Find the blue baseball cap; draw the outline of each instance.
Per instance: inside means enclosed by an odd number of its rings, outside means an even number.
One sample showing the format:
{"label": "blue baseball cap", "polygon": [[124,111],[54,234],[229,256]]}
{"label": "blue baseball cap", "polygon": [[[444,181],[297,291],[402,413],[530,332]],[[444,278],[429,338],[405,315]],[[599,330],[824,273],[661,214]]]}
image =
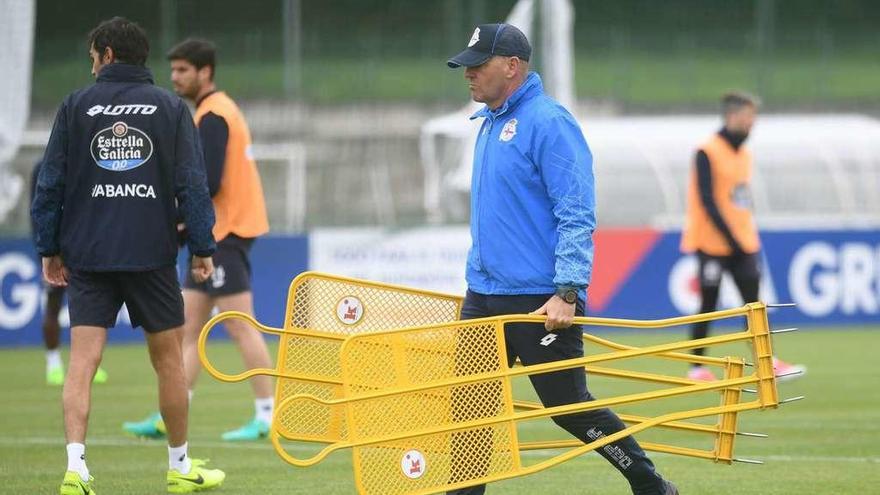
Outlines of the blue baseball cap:
{"label": "blue baseball cap", "polygon": [[481,65],[495,55],[504,56],[515,56],[528,62],[532,51],[527,37],[516,27],[510,24],[498,23],[496,24],[482,24],[476,28],[466,48],[461,52],[448,60],[447,64],[450,68],[473,67]]}

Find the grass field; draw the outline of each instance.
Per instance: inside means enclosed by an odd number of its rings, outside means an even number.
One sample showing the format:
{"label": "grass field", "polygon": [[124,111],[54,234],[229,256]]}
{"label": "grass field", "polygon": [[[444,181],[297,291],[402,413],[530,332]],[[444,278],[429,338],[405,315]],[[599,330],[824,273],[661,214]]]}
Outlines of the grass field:
{"label": "grass field", "polygon": [[[768,433],[769,439],[738,439],[736,456],[764,460],[766,465],[715,465],[708,461],[657,454],[652,455],[659,470],[686,494],[876,494],[880,485],[880,371],[875,360],[880,333],[874,328],[845,329],[815,329],[777,337],[774,346],[781,356],[807,364],[810,373],[804,378],[780,385],[780,397],[807,395],[807,400],[782,406],[779,410],[750,412],[741,416],[740,430]],[[217,494],[354,494],[349,452],[336,453],[312,469],[291,468],[275,455],[268,442],[233,444],[221,442],[219,434],[251,417],[253,404],[247,384],[222,384],[205,375],[196,393],[191,414],[190,452],[196,457],[207,457],[228,473],[227,481]],[[124,420],[139,419],[155,407],[155,387],[145,348],[138,345],[110,346],[105,353],[104,366],[110,373],[110,383],[95,387],[88,443],[89,465],[99,494],[164,494],[164,473],[168,464],[164,442],[142,441],[125,436],[119,427]],[[0,389],[4,398],[0,406],[0,493],[55,494],[66,466],[59,389],[43,385],[44,360],[40,349],[21,348],[0,350]],[[533,476],[505,481],[489,487],[489,493],[544,495],[581,493],[606,495],[630,493],[623,479],[597,455],[592,453]],[[211,358],[227,371],[237,370],[239,359],[229,343],[211,343]],[[627,385],[596,377],[590,381],[592,392],[599,397],[626,390]],[[602,335],[628,344],[658,343],[661,336],[627,332]],[[523,424],[523,437],[562,437],[546,422]],[[553,455],[549,451],[526,453],[528,463]],[[665,371],[684,373],[684,364],[670,364]],[[520,382],[518,396],[530,395],[528,386]],[[676,434],[656,433],[664,440],[677,441]]]}

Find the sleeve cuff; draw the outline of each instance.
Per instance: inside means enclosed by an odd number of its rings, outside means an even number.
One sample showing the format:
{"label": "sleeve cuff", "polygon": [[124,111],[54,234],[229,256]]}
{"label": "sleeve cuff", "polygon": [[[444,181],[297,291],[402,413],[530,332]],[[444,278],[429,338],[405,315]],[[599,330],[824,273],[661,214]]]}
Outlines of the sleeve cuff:
{"label": "sleeve cuff", "polygon": [[215,248],[210,248],[208,249],[201,250],[195,251],[191,251],[192,255],[204,258],[212,256],[216,250]]}

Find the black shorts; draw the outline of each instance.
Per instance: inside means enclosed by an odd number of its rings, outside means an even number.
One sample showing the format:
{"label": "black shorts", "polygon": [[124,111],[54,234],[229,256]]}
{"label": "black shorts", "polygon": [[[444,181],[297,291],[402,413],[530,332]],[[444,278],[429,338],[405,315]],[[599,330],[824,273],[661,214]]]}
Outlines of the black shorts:
{"label": "black shorts", "polygon": [[187,269],[184,282],[184,288],[203,292],[213,297],[247,292],[251,290],[251,266],[249,260],[249,252],[254,240],[250,238],[244,238],[231,234],[217,243],[217,250],[213,255],[214,272],[206,282],[198,283],[193,279],[191,270]]}
{"label": "black shorts", "polygon": [[759,280],[761,275],[760,253],[744,253],[739,255],[719,256],[711,255],[698,251],[697,255],[699,263],[699,278],[701,287],[716,287],[720,286],[722,275],[726,270],[737,282],[747,280]]}
{"label": "black shorts", "polygon": [[175,265],[152,270],[137,272],[96,272],[71,270],[68,287],[69,308],[71,327],[85,325],[109,328],[114,326],[120,309],[124,302],[127,307],[133,327],[142,326],[145,331],[152,333],[182,326],[184,322],[183,302]]}
{"label": "black shorts", "polygon": [[65,287],[61,287],[49,285],[48,283],[44,283],[44,291],[47,297],[50,301],[54,299],[56,301],[60,301],[64,296],[66,289]]}

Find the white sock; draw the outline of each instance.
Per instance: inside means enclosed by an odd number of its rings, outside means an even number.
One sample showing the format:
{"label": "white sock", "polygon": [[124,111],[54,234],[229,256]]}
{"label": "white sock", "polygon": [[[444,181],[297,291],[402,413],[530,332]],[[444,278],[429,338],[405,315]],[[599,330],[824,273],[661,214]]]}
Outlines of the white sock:
{"label": "white sock", "polygon": [[190,389],[189,391],[188,389],[188,400],[190,404],[192,403],[192,399],[194,394],[194,391]]}
{"label": "white sock", "polygon": [[169,469],[176,470],[181,474],[187,475],[191,468],[191,461],[187,454],[187,442],[182,445],[177,447],[171,447],[170,444],[168,448],[169,456]]}
{"label": "white sock", "polygon": [[259,398],[255,399],[255,415],[257,419],[267,424],[271,424],[274,407],[274,399],[272,396],[267,398]]}
{"label": "white sock", "polygon": [[83,480],[87,482],[89,479],[89,472],[85,460],[85,445],[81,443],[70,443],[66,445],[68,461],[67,470],[77,472]]}
{"label": "white sock", "polygon": [[49,370],[62,367],[63,365],[61,354],[59,349],[55,349],[51,350],[46,350],[46,362],[47,370]]}

